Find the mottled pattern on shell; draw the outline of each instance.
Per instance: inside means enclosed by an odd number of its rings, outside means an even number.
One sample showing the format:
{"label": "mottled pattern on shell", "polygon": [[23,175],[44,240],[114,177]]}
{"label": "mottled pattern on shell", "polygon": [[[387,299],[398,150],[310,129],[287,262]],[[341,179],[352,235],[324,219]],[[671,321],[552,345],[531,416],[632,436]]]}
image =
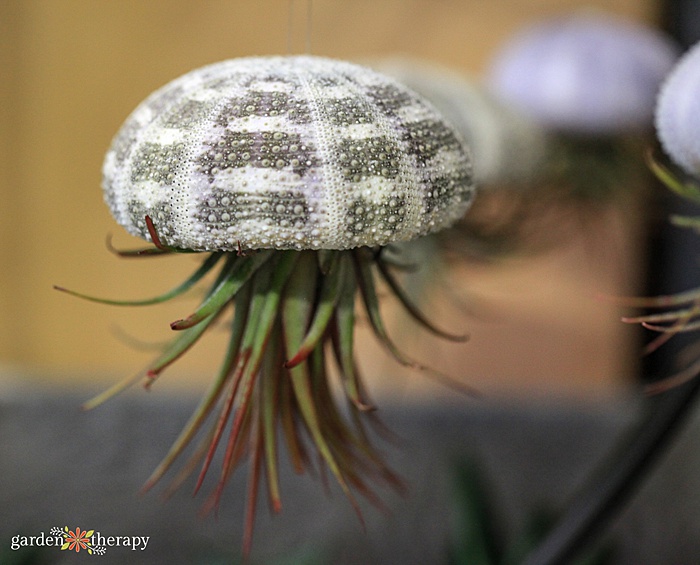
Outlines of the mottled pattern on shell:
{"label": "mottled pattern on shell", "polygon": [[678,48],[669,38],[656,30],[609,15],[587,13],[545,20],[525,29],[508,42],[496,57],[489,72],[491,85],[497,94],[549,128],[575,134],[594,135],[614,135],[632,130],[646,129],[652,127],[655,99],[661,82],[678,58]]}
{"label": "mottled pattern on shell", "polygon": [[164,245],[202,251],[269,248],[284,249],[343,249],[405,241],[448,227],[464,215],[474,194],[470,160],[464,141],[430,104],[396,81],[366,68],[340,61],[308,56],[238,58],[194,70],[159,89],[137,107],[118,132],[102,166],[105,199],[117,221],[133,234],[150,240],[143,217],[150,216]]}
{"label": "mottled pattern on shell", "polygon": [[547,135],[541,126],[510,105],[506,105],[485,87],[456,71],[428,61],[396,56],[371,62],[372,67],[395,78],[413,89],[435,106],[465,139],[473,156],[475,181],[481,187],[486,188],[492,185],[526,183],[532,180],[542,168],[547,152]]}
{"label": "mottled pattern on shell", "polygon": [[700,176],[700,42],[687,52],[668,76],[663,85],[659,95],[656,111],[656,124],[657,134],[666,153],[680,166],[691,175]]}

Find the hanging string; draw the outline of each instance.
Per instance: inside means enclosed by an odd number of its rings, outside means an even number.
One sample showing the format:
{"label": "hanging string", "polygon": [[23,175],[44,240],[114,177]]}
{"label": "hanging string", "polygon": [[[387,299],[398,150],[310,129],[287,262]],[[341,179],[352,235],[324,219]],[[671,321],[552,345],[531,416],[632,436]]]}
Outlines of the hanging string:
{"label": "hanging string", "polygon": [[312,24],[312,0],[307,0],[307,6],[306,29],[306,40],[305,44],[306,50],[306,54],[311,54],[311,46]]}
{"label": "hanging string", "polygon": [[293,24],[294,0],[289,0],[288,7],[288,13],[287,36],[287,55],[292,55],[292,36]]}
{"label": "hanging string", "polygon": [[[312,0],[307,0],[306,4],[305,39],[305,50],[306,54],[311,54],[311,49],[312,21],[313,4]],[[293,53],[294,8],[295,0],[289,0],[288,11],[287,47],[287,54],[289,55]]]}

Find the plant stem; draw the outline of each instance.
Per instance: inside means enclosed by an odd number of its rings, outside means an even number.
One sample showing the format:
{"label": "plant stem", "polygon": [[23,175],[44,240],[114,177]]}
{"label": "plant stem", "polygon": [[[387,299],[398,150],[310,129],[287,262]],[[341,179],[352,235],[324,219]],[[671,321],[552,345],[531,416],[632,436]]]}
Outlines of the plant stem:
{"label": "plant stem", "polygon": [[566,512],[544,540],[523,560],[522,565],[562,565],[568,563],[603,531],[605,527],[630,498],[641,481],[651,469],[653,464],[670,444],[680,426],[686,419],[700,390],[700,377],[697,376],[686,383],[649,400],[646,413],[639,424],[625,433],[611,455],[598,472],[593,473],[591,480],[574,499]]}

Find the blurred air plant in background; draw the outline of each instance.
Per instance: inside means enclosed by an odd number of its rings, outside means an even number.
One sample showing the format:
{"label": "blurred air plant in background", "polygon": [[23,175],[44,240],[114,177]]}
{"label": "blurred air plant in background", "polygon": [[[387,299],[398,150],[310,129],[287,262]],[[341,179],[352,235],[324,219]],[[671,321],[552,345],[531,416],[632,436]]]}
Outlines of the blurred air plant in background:
{"label": "blurred air plant in background", "polygon": [[[660,92],[656,112],[656,122],[657,134],[664,153],[671,159],[671,163],[662,162],[648,151],[648,164],[658,179],[669,189],[681,197],[695,204],[700,204],[700,108],[700,45],[696,45],[684,55],[666,79]],[[673,295],[621,300],[623,304],[630,306],[652,308],[654,313],[623,318],[627,323],[639,323],[649,330],[660,334],[646,346],[646,353],[652,353],[678,333],[692,332],[700,329],[700,289],[696,288]],[[686,352],[685,366],[677,372],[648,386],[649,392],[661,392],[695,377],[700,371],[700,355],[695,346]],[[700,234],[700,217],[674,215],[669,220],[678,227],[691,229]]]}
{"label": "blurred air plant in background", "polygon": [[655,98],[662,80],[672,67],[678,56],[678,48],[672,40],[657,30],[601,13],[586,12],[540,21],[520,31],[497,53],[488,72],[488,83],[495,95],[517,108],[547,130],[552,137],[543,186],[574,198],[578,204],[605,202],[645,184],[640,174],[644,170],[643,151],[651,139]]}
{"label": "blurred air plant in background", "polygon": [[[659,379],[647,386],[646,409],[639,422],[620,438],[618,446],[603,463],[602,467],[569,503],[564,512],[542,543],[526,556],[523,565],[550,565],[567,563],[592,541],[627,500],[675,436],[676,432],[689,414],[700,392],[700,358],[696,351],[684,368],[668,377]],[[663,77],[663,84],[653,101],[656,105],[655,116],[656,133],[664,151],[675,165],[663,163],[655,157],[651,148],[645,152],[647,165],[660,181],[677,194],[695,203],[700,203],[700,190],[695,179],[700,177],[700,76],[700,44],[686,53]],[[646,298],[624,298],[617,300],[620,304],[632,307],[655,309],[654,313],[623,318],[627,323],[638,323],[661,334],[647,345],[646,352],[654,351],[679,332],[690,332],[700,329],[700,289],[692,289],[675,295]],[[700,225],[700,217],[671,217],[673,224],[697,230]],[[655,56],[651,52],[648,56],[652,62]]]}
{"label": "blurred air plant in background", "polygon": [[429,62],[399,56],[371,61],[374,68],[392,75],[427,98],[444,114],[468,142],[474,156],[474,171],[481,193],[469,215],[455,226],[435,236],[444,251],[459,258],[492,258],[508,253],[539,252],[561,242],[567,216],[585,220],[612,203],[623,209],[639,209],[639,192],[650,184],[642,154],[652,138],[654,100],[664,76],[670,71],[680,52],[672,40],[657,30],[602,13],[584,12],[535,22],[519,31],[499,49],[481,79]]}

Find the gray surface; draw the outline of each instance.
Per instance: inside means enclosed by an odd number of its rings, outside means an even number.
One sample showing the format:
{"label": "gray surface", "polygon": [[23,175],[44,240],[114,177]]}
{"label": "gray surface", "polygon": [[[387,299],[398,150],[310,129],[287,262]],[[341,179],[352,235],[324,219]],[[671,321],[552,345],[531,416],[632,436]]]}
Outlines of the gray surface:
{"label": "gray surface", "polygon": [[[298,553],[305,548],[322,550],[322,563],[444,564],[452,510],[452,464],[462,457],[476,458],[487,472],[497,514],[502,516],[503,536],[512,537],[528,511],[542,507],[559,508],[638,414],[633,403],[612,403],[608,405],[502,405],[467,401],[453,406],[381,406],[381,417],[402,440],[395,446],[383,444],[390,463],[410,482],[410,493],[405,499],[390,493],[384,496],[392,511],[389,517],[367,507],[365,533],[344,497],[333,487],[330,498],[324,494],[318,479],[294,476],[284,467],[282,513],[271,520],[262,503],[255,538],[253,563],[268,563],[281,556]],[[146,551],[111,548],[98,559],[101,564],[129,562],[135,564],[231,562],[240,545],[246,474],[240,471],[233,479],[217,519],[197,515],[206,496],[190,497],[189,486],[164,503],[157,491],[139,497],[138,490],[167,449],[194,406],[195,399],[173,399],[154,394],[134,394],[119,398],[87,414],[77,409],[84,397],[22,397],[0,401],[0,548],[7,550],[13,535],[36,535],[55,526],[94,528],[106,535],[151,535]],[[700,550],[700,423],[696,416],[614,526],[611,537],[619,547],[615,563],[641,565],[697,563]],[[89,557],[51,549],[44,554],[54,563],[82,563]],[[9,553],[0,551],[0,560],[18,556],[21,551]]]}

